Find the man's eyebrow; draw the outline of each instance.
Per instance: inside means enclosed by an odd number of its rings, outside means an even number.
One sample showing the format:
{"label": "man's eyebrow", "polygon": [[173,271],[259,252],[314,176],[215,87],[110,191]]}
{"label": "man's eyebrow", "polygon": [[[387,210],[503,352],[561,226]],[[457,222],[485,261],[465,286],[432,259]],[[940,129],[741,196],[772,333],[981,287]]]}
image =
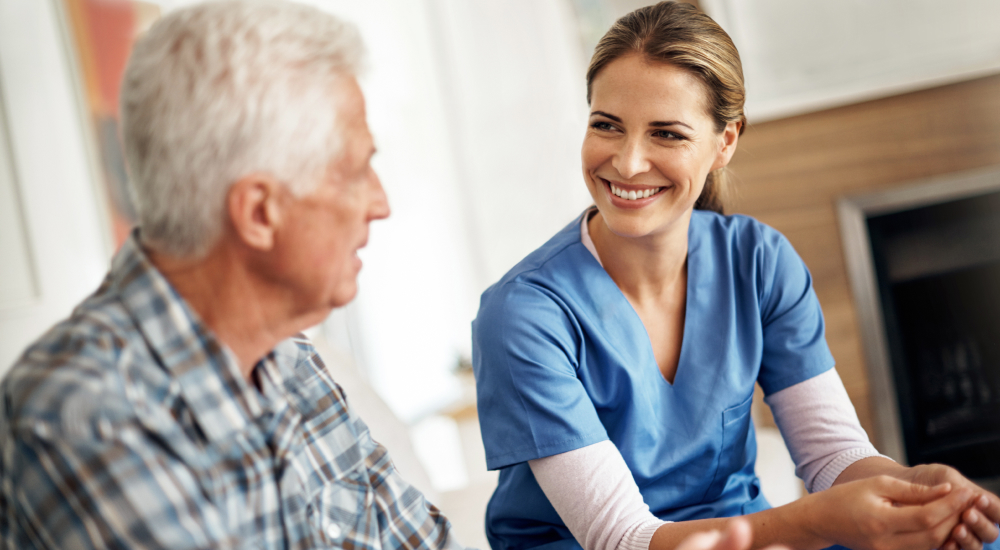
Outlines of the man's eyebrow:
{"label": "man's eyebrow", "polygon": [[[689,125],[680,121],[672,120],[674,121],[656,121],[649,123],[649,126],[655,127],[683,126],[693,131],[694,129]],[[591,116],[599,115],[612,120],[621,124],[622,119],[614,115],[601,111],[591,111]]]}

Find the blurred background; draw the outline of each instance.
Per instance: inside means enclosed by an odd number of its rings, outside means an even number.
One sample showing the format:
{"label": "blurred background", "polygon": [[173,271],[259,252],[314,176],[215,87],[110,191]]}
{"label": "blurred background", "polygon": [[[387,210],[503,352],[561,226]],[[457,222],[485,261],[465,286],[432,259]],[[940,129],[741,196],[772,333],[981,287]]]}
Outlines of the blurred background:
{"label": "blurred background", "polygon": [[[1000,289],[1000,174],[1000,5],[992,0],[845,0],[837,3],[784,0],[701,0],[700,7],[726,28],[741,51],[747,80],[749,125],[731,165],[739,195],[729,211],[752,215],[786,234],[810,268],[827,323],[827,338],[862,423],[881,451],[902,461],[949,460],[979,478],[999,477],[1000,423]],[[481,291],[591,204],[580,175],[579,152],[587,115],[584,74],[595,43],[616,18],[650,2],[639,0],[309,0],[359,26],[370,54],[362,83],[379,152],[374,161],[394,209],[391,219],[373,224],[357,299],[312,331],[338,381],[401,469],[451,517],[466,544],[486,547],[481,518],[497,476],[485,471],[470,371],[470,327]],[[133,222],[117,128],[118,84],[133,40],[158,18],[190,0],[0,0],[0,375],[26,346],[96,288]],[[758,397],[759,471],[772,504],[795,499],[801,490],[772,419]],[[970,453],[986,461],[962,463]]]}

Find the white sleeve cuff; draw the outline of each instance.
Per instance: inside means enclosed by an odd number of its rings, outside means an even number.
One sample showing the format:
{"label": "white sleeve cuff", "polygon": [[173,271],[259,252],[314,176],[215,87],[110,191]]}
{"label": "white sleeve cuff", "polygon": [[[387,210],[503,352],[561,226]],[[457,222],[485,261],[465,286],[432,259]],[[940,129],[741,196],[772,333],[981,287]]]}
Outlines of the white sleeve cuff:
{"label": "white sleeve cuff", "polygon": [[860,459],[879,455],[861,426],[845,388],[835,369],[831,369],[821,374],[777,392],[765,398],[765,402],[771,407],[775,420],[796,466],[796,473],[804,482],[809,493],[829,488],[846,467]]}
{"label": "white sleeve cuff", "polygon": [[653,536],[657,529],[666,522],[657,519],[653,519],[642,523],[629,530],[618,545],[618,550],[648,550]]}
{"label": "white sleeve cuff", "polygon": [[810,492],[817,492],[829,489],[845,469],[852,464],[862,459],[876,456],[893,460],[878,453],[874,448],[870,446],[852,449],[842,452],[836,456],[818,472],[813,481]]}

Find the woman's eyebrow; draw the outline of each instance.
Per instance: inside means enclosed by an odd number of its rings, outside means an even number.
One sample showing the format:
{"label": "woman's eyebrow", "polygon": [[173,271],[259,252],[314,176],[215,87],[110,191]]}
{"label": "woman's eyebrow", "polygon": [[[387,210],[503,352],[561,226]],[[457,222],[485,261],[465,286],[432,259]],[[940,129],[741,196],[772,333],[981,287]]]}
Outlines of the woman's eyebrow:
{"label": "woman's eyebrow", "polygon": [[[693,131],[693,128],[689,125],[683,122],[674,120],[676,121],[653,121],[648,125],[652,127],[660,127],[683,126]],[[622,120],[620,117],[601,111],[592,111],[590,116],[603,116],[621,124]]]}
{"label": "woman's eyebrow", "polygon": [[614,115],[601,111],[592,111],[590,116],[599,115],[610,119],[616,122],[621,123],[622,119]]}
{"label": "woman's eyebrow", "polygon": [[655,121],[650,123],[650,127],[661,127],[678,126],[683,126],[693,131],[693,128],[687,124],[680,121]]}

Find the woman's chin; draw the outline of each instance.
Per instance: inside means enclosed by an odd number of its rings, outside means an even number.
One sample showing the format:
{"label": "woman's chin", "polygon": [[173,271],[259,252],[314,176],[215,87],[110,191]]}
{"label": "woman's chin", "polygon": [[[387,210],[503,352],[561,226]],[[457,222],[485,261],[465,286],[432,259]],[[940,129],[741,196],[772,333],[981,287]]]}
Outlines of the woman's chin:
{"label": "woman's chin", "polygon": [[641,238],[649,235],[655,232],[655,224],[650,223],[650,220],[632,219],[613,215],[609,217],[604,215],[604,222],[611,233],[618,237],[625,238]]}
{"label": "woman's chin", "polygon": [[690,208],[677,213],[673,208],[665,210],[623,211],[612,207],[608,209],[600,209],[603,221],[611,233],[622,238],[642,238],[667,232],[679,222],[688,222],[690,214]]}

